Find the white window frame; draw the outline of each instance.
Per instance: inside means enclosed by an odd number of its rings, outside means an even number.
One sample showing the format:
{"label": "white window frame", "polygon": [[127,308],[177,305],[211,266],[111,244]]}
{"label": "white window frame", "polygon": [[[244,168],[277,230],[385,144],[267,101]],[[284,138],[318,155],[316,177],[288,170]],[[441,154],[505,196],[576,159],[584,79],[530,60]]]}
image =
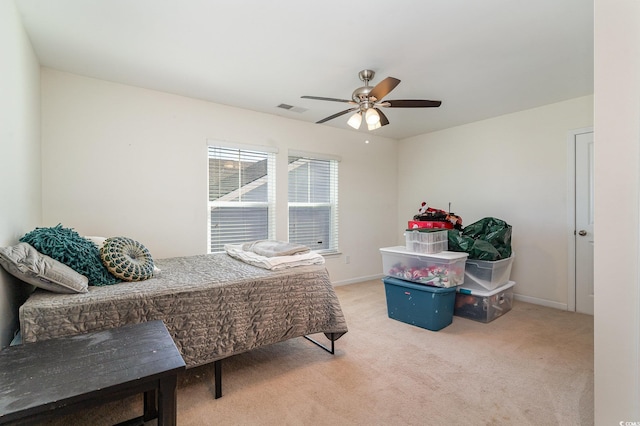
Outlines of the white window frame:
{"label": "white window frame", "polygon": [[[288,233],[291,229],[291,222],[290,211],[291,207],[330,207],[331,215],[329,225],[329,243],[328,248],[315,250],[311,245],[311,249],[321,254],[335,254],[339,253],[339,198],[338,194],[339,178],[339,167],[340,157],[324,154],[290,150],[287,157],[288,169],[288,179],[291,171],[296,167],[295,164],[289,162],[290,157],[297,157],[312,161],[329,161],[330,167],[329,185],[330,187],[330,198],[328,202],[317,203],[307,202],[288,202],[287,213],[289,216],[289,222]],[[291,241],[291,234],[288,239]]]}
{"label": "white window frame", "polygon": [[[212,140],[207,140],[207,210],[207,252],[211,253],[212,242],[211,238],[212,230],[211,213],[213,208],[236,207],[267,207],[267,239],[275,239],[276,231],[276,164],[276,160],[277,148],[264,146],[232,143]],[[213,201],[210,200],[209,191],[209,161],[211,157],[211,149],[218,148],[224,150],[243,152],[253,152],[261,154],[266,154],[267,160],[267,175],[242,187],[239,186],[234,192],[239,191],[245,192],[262,184],[268,184],[268,200],[264,202],[246,201],[231,201],[237,194],[231,193]],[[251,239],[247,237],[247,241]]]}

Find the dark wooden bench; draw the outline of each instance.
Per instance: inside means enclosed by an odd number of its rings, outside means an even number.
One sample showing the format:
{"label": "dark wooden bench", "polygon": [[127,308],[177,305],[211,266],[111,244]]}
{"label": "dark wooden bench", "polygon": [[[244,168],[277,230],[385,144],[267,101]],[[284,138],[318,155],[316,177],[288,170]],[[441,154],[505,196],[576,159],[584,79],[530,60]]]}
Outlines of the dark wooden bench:
{"label": "dark wooden bench", "polygon": [[144,416],[131,420],[141,422],[157,418],[159,425],[176,425],[176,389],[178,372],[185,368],[185,364],[162,320],[143,323],[128,325],[110,330],[48,340],[10,347],[0,352],[0,423],[30,423],[56,415],[68,413],[80,408],[93,406],[144,392]]}

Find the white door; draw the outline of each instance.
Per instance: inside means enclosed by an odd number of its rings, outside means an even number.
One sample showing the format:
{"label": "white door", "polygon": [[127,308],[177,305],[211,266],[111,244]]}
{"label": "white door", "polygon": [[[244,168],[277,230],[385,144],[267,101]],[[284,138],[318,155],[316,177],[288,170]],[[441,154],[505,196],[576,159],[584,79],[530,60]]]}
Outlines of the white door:
{"label": "white door", "polygon": [[593,283],[594,224],[594,176],[593,172],[594,162],[594,132],[575,134],[575,157],[576,161],[575,168],[575,203],[575,259],[576,311],[593,315],[594,298]]}

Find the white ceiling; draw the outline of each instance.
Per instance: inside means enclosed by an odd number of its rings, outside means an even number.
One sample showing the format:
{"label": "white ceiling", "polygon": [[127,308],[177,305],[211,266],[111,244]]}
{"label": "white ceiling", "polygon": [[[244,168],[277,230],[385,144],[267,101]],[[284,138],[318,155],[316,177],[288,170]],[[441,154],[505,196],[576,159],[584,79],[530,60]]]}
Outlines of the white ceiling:
{"label": "white ceiling", "polygon": [[[374,132],[383,136],[400,139],[593,93],[593,0],[546,0],[528,1],[506,0],[371,0],[359,2],[344,0],[15,0],[41,65],[91,77],[173,93],[312,123],[349,107],[346,103],[300,99],[305,95],[350,99],[353,90],[362,85],[357,73],[364,68],[376,71],[372,86],[390,75],[403,81],[384,99],[427,99],[443,101],[440,108],[406,109],[384,108],[390,124]],[[319,125],[351,129],[346,123],[349,114]],[[300,114],[275,107],[282,103],[308,109]]]}

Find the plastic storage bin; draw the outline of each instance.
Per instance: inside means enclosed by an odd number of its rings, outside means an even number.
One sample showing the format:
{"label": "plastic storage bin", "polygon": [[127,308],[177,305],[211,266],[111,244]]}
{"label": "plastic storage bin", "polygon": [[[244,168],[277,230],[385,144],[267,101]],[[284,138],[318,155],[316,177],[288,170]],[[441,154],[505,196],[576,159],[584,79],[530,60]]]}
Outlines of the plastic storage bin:
{"label": "plastic storage bin", "polygon": [[508,283],[490,291],[473,288],[468,288],[464,285],[457,288],[455,299],[454,315],[485,323],[490,322],[508,312],[512,309],[513,299],[513,287],[516,283],[510,280]]}
{"label": "plastic storage bin", "polygon": [[425,254],[409,251],[403,246],[380,248],[383,262],[383,271],[385,275],[390,276],[417,283],[440,287],[453,287],[462,284],[464,280],[466,253],[444,251],[439,253],[431,254]]}
{"label": "plastic storage bin", "polygon": [[492,290],[509,282],[513,262],[515,255],[513,254],[509,258],[496,261],[487,261],[468,259],[466,260],[465,279],[465,283],[472,282],[477,284],[488,290]]}
{"label": "plastic storage bin", "polygon": [[410,251],[427,254],[437,253],[448,250],[448,233],[446,230],[426,229],[420,230],[409,230],[405,231],[406,249]]}
{"label": "plastic storage bin", "polygon": [[437,331],[451,324],[453,320],[453,312],[456,293],[455,288],[441,288],[416,284],[406,281],[391,277],[387,277],[383,279],[385,287],[386,298],[389,318],[433,331]]}

